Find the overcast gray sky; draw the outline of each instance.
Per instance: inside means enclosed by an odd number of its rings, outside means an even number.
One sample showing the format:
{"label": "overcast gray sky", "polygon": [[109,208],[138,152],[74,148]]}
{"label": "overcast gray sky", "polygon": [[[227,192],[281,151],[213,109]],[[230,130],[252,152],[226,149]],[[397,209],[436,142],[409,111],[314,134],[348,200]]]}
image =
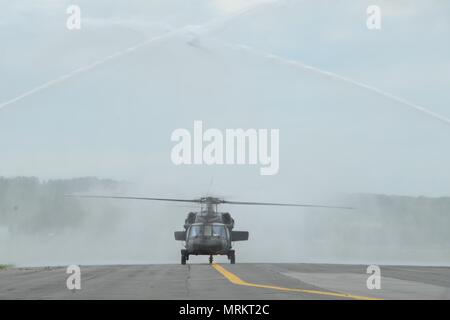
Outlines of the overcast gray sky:
{"label": "overcast gray sky", "polygon": [[[186,25],[200,25],[212,20],[217,22],[193,46],[188,43],[193,37],[189,32],[168,37],[106,62],[0,109],[0,176],[32,175],[45,179],[88,175],[128,180],[145,184],[149,193],[185,195],[198,195],[207,191],[210,181],[214,178],[213,192],[237,198],[267,198],[267,193],[276,200],[311,199],[328,192],[370,192],[396,194],[440,196],[450,195],[450,126],[414,109],[348,83],[268,58],[263,53],[271,53],[347,77],[401,97],[450,118],[450,3],[443,1],[270,1],[261,5],[258,1],[231,0],[85,1],[10,1],[0,0],[0,104],[72,71],[151,38]],[[179,127],[192,130],[193,120],[203,120],[208,128],[280,128],[280,170],[278,175],[261,177],[257,166],[174,166],[170,160],[171,132]],[[370,32],[366,27],[366,7],[377,3],[382,11],[382,30]],[[65,28],[68,4],[77,4],[81,6],[82,26],[81,31],[69,31]],[[231,42],[251,46],[251,51],[226,45]],[[233,18],[229,17],[251,6],[256,9]]]}

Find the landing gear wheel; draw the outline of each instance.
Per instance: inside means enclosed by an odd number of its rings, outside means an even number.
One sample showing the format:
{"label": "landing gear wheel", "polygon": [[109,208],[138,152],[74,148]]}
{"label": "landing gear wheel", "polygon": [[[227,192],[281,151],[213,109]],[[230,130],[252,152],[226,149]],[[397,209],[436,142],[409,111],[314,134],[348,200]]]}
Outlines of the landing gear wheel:
{"label": "landing gear wheel", "polygon": [[181,264],[184,265],[186,264],[187,256],[186,252],[185,250],[181,250]]}
{"label": "landing gear wheel", "polygon": [[213,262],[213,257],[211,254],[209,258],[209,263],[212,264]]}
{"label": "landing gear wheel", "polygon": [[232,251],[229,256],[230,262],[231,264],[235,264],[235,253],[236,252]]}

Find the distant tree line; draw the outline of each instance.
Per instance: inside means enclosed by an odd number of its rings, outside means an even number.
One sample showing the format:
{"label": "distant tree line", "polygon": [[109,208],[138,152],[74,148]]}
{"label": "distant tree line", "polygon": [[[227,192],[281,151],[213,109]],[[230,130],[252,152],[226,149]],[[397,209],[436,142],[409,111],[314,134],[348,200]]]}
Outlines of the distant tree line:
{"label": "distant tree line", "polygon": [[[349,197],[350,203],[354,204],[355,210],[348,222],[349,225],[363,225],[363,233],[372,230],[374,238],[377,234],[382,234],[390,241],[395,240],[401,243],[406,243],[412,246],[424,243],[433,243],[444,246],[450,244],[450,197],[417,197],[393,195],[365,194],[354,194]],[[365,237],[371,238],[370,232]]]}
{"label": "distant tree line", "polygon": [[[382,236],[388,243],[396,239],[400,243],[407,242],[412,245],[426,241],[442,245],[450,243],[450,197],[433,198],[425,197],[413,197],[390,195],[362,194],[351,194],[346,198],[344,203],[356,207],[350,212],[343,212],[327,211],[318,215],[310,215],[308,219],[313,225],[318,226],[329,235],[333,235],[337,238],[352,241],[357,238],[374,239],[378,241]],[[112,194],[124,188],[124,183],[107,179],[100,179],[92,177],[43,181],[33,177],[26,177],[4,178],[0,177],[0,227],[7,228],[10,232],[31,234],[42,233],[46,234],[63,232],[68,229],[82,227],[88,215],[99,217],[103,214],[111,219],[115,214],[121,216],[122,212],[114,202],[88,202],[75,198],[65,197],[66,194],[81,193],[105,193]],[[325,216],[327,223],[323,223]],[[105,218],[104,223],[109,223]]]}
{"label": "distant tree line", "polygon": [[112,191],[119,188],[120,183],[116,181],[91,177],[42,181],[34,177],[22,177],[8,178],[0,177],[0,226],[8,228],[10,232],[31,233],[48,233],[59,232],[67,228],[78,227],[87,213],[78,199],[66,197],[65,194],[84,193],[94,190],[107,190]]}

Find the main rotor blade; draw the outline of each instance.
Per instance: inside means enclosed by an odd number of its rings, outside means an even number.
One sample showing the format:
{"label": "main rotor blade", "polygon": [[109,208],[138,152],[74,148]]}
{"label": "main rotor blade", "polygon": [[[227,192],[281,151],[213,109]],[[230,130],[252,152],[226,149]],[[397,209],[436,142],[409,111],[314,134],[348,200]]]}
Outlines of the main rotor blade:
{"label": "main rotor blade", "polygon": [[140,197],[120,196],[115,196],[95,195],[80,195],[73,194],[69,195],[65,195],[69,197],[88,198],[93,198],[114,199],[119,199],[140,200],[160,201],[175,202],[184,202],[195,203],[199,203],[202,201],[198,200],[183,199],[165,198],[156,198]]}
{"label": "main rotor blade", "polygon": [[246,205],[250,205],[271,206],[280,206],[301,207],[307,207],[324,208],[345,209],[355,209],[352,207],[348,207],[332,206],[320,205],[304,204],[300,204],[280,203],[274,203],[254,202],[249,202],[229,201],[224,201],[221,203],[226,204]]}
{"label": "main rotor blade", "polygon": [[126,196],[117,196],[95,195],[83,195],[71,194],[65,196],[71,197],[86,198],[90,198],[117,199],[141,200],[154,201],[178,202],[191,203],[204,203],[221,204],[244,205],[276,206],[302,207],[323,208],[346,209],[355,209],[351,207],[329,206],[322,205],[302,204],[280,203],[253,202],[229,201],[213,198],[211,202],[208,202],[208,198],[192,199],[163,198],[136,197]]}

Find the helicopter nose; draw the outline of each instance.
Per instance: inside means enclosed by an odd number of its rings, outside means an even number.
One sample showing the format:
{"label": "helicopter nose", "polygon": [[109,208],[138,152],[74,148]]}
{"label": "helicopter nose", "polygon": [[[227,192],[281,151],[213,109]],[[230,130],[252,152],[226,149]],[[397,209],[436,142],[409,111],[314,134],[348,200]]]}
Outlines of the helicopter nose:
{"label": "helicopter nose", "polygon": [[194,250],[211,252],[220,251],[223,247],[222,241],[219,239],[196,239],[193,244]]}

